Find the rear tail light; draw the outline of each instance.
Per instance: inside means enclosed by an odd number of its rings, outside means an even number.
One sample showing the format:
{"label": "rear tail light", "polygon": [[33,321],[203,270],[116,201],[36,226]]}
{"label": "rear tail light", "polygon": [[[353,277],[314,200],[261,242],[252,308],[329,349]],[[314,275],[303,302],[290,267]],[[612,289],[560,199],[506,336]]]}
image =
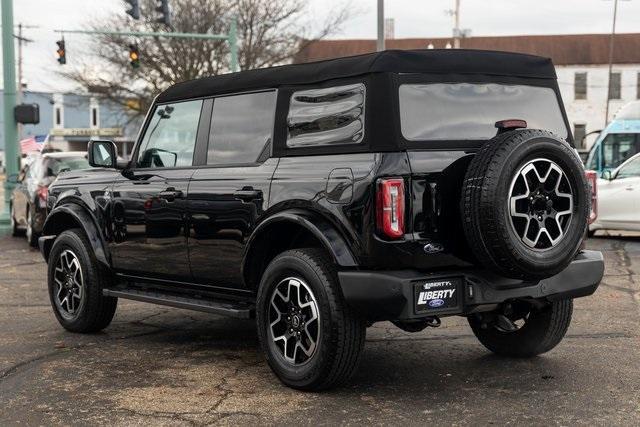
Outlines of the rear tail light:
{"label": "rear tail light", "polygon": [[392,178],[390,179],[381,179],[378,181],[377,196],[377,207],[376,211],[378,232],[391,239],[398,239],[404,236],[405,197],[404,192],[404,180],[400,178]]}
{"label": "rear tail light", "polygon": [[598,211],[597,208],[597,172],[589,170],[584,172],[590,189],[591,205],[591,211],[589,217],[588,223],[591,224],[596,220]]}

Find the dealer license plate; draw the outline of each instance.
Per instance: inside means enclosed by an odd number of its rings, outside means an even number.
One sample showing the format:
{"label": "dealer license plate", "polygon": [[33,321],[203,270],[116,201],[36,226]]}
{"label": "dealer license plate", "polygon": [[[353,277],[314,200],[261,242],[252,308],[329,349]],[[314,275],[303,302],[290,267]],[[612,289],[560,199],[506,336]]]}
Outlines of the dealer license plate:
{"label": "dealer license plate", "polygon": [[459,305],[459,297],[462,286],[462,278],[443,278],[419,282],[414,285],[415,295],[415,305],[416,313],[422,313],[432,311],[455,308]]}

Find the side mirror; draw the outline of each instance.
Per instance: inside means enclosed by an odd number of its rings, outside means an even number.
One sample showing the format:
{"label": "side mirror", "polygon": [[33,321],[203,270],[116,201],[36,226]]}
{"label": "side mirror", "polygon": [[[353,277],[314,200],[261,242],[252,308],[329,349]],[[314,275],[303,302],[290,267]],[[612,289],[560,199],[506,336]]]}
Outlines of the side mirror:
{"label": "side mirror", "polygon": [[117,168],[117,148],[114,142],[109,140],[91,140],[88,144],[88,161],[91,166],[94,167]]}
{"label": "side mirror", "polygon": [[17,184],[20,182],[18,178],[18,174],[12,174],[8,176],[7,175],[6,182],[10,184]]}
{"label": "side mirror", "polygon": [[601,175],[601,178],[607,180],[611,181],[614,178],[611,170],[604,170]]}

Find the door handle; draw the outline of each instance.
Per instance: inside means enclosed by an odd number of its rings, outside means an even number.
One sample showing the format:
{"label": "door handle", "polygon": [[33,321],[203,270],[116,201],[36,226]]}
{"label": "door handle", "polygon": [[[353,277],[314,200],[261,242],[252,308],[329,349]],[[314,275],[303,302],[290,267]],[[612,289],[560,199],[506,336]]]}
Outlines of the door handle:
{"label": "door handle", "polygon": [[170,202],[174,201],[177,198],[181,198],[183,194],[183,192],[172,187],[170,187],[165,190],[159,193],[158,197],[167,201]]}
{"label": "door handle", "polygon": [[262,191],[249,188],[243,188],[245,189],[235,191],[233,194],[235,198],[245,201],[251,201],[262,198]]}
{"label": "door handle", "polygon": [[626,187],[625,190],[629,191],[633,191],[634,189],[634,187],[633,187],[629,186],[631,187]]}

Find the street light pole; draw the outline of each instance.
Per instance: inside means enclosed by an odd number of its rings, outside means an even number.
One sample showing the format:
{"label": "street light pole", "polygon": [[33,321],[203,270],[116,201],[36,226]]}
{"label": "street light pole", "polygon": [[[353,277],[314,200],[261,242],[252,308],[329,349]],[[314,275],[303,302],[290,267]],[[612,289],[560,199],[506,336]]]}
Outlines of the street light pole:
{"label": "street light pole", "polygon": [[384,0],[378,0],[377,15],[377,51],[381,51],[385,50],[385,45],[384,22]]}
{"label": "street light pole", "polygon": [[[16,104],[16,84],[15,61],[14,39],[13,30],[13,0],[1,0],[2,28],[3,69],[4,89],[4,137],[5,169],[6,177],[17,173],[19,168],[19,162],[17,145],[17,126],[14,116],[14,108]],[[0,217],[0,230],[6,230],[10,223],[10,199],[13,186],[5,178],[4,189],[4,209]]]}

